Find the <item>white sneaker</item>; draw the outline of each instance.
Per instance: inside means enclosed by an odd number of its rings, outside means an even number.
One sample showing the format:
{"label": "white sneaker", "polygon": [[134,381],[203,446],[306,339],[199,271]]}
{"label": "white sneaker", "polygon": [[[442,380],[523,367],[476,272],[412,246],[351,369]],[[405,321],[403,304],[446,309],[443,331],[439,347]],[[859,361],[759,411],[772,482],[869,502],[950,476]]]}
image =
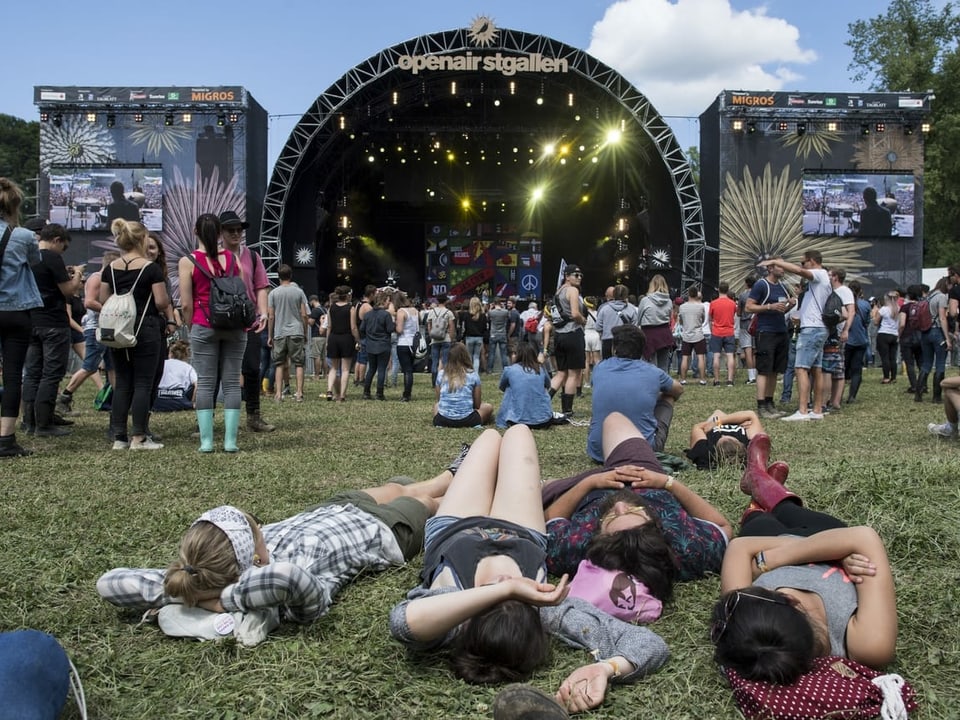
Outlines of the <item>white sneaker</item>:
{"label": "white sneaker", "polygon": [[825,417],[823,413],[816,413],[812,411],[808,411],[808,418],[811,420],[821,420]]}
{"label": "white sneaker", "polygon": [[119,440],[114,440],[112,447],[112,450],[127,450],[131,444],[127,441]]}
{"label": "white sneaker", "polygon": [[[811,418],[809,413],[803,413],[799,410],[790,415],[780,418],[781,421],[786,421],[790,422],[795,421],[809,421]],[[820,415],[819,419],[822,419],[822,415]]]}
{"label": "white sneaker", "polygon": [[130,443],[129,448],[131,451],[152,450],[158,450],[164,447],[163,443],[158,443],[146,437],[144,440],[138,443]]}
{"label": "white sneaker", "polygon": [[947,423],[941,424],[931,423],[927,426],[929,432],[934,435],[947,438],[954,438],[957,433],[956,429],[951,424]]}

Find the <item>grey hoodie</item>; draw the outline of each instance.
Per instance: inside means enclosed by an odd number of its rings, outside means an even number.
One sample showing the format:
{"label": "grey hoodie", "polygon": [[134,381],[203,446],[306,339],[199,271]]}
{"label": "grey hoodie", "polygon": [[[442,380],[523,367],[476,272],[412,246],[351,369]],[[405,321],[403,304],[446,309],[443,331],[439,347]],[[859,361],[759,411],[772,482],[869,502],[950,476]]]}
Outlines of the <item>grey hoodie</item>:
{"label": "grey hoodie", "polygon": [[639,304],[640,322],[641,327],[648,326],[664,325],[670,322],[673,304],[668,294],[661,292],[657,292],[646,295]]}

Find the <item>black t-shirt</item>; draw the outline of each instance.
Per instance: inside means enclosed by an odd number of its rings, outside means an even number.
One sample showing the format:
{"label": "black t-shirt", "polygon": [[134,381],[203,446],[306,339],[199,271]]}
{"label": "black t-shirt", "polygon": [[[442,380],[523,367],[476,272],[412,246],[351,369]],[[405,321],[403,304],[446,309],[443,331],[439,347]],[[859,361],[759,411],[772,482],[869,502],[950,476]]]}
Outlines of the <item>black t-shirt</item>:
{"label": "black t-shirt", "polygon": [[[948,300],[955,300],[960,304],[960,283],[956,283],[950,289],[948,295]],[[956,319],[949,315],[949,306],[948,308],[948,328],[951,332],[955,332],[956,328]]]}
{"label": "black t-shirt", "polygon": [[735,437],[746,447],[749,442],[745,429],[738,425],[719,425],[706,433],[706,439],[700,440],[684,452],[698,469],[704,470],[716,467],[715,453],[716,445],[721,438],[727,436]]}
{"label": "black t-shirt", "polygon": [[[129,292],[132,288],[138,316],[144,313],[145,307],[149,310],[155,310],[152,287],[155,283],[164,283],[162,271],[156,263],[148,262],[144,268],[138,282],[137,278],[141,271],[141,267],[123,269],[123,260],[116,262],[121,265],[121,269],[115,268],[113,264],[107,269],[101,273],[101,282],[111,287],[112,293],[121,294]],[[157,318],[156,312],[151,312],[147,316]],[[117,284],[114,288],[114,278]]]}
{"label": "black t-shirt", "polygon": [[461,320],[464,330],[464,337],[481,337],[485,335],[487,331],[487,316],[481,313],[478,319],[474,320],[468,311],[461,314]]}
{"label": "black t-shirt", "polygon": [[319,305],[310,309],[310,318],[314,320],[314,323],[311,327],[311,337],[316,338],[321,336],[321,319],[327,313],[322,306]]}
{"label": "black t-shirt", "polygon": [[31,323],[35,327],[45,327],[68,328],[69,324],[66,307],[66,299],[60,289],[59,284],[70,280],[61,254],[47,249],[40,249],[41,262],[31,267],[43,301],[43,306],[30,310]]}

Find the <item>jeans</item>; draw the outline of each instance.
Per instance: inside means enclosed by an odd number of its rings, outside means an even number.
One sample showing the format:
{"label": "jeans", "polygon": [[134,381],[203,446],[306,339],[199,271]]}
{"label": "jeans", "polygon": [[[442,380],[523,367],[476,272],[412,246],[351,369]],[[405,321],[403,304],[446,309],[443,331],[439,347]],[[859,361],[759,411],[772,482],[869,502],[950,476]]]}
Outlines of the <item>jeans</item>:
{"label": "jeans", "polygon": [[39,631],[30,629],[0,633],[0,695],[3,699],[3,716],[23,720],[53,720],[59,716],[66,702],[69,690],[70,668],[68,657],[55,638]]}
{"label": "jeans", "polygon": [[391,369],[391,385],[396,387],[399,369],[398,346],[398,337],[396,333],[392,334],[390,357]]}
{"label": "jeans", "polygon": [[494,369],[495,359],[498,353],[501,359],[501,371],[508,366],[509,362],[507,352],[507,342],[505,337],[497,339],[491,338],[488,350],[488,363],[487,372],[492,373]]}
{"label": "jeans", "polygon": [[111,410],[111,430],[114,438],[125,439],[127,432],[127,416],[131,414],[131,434],[135,436],[145,435],[147,427],[147,417],[152,405],[152,396],[160,348],[159,334],[155,324],[145,322],[138,336],[137,345],[131,348],[113,350],[113,356],[116,380]]}
{"label": "jeans", "polygon": [[927,373],[934,369],[936,373],[945,373],[947,351],[942,330],[939,326],[934,326],[929,330],[922,334],[921,344],[922,352],[921,371]]}
{"label": "jeans", "polygon": [[70,327],[34,327],[25,360],[22,396],[26,423],[41,428],[49,427],[53,421],[54,408],[60,381],[65,377],[71,341]]}
{"label": "jeans", "polygon": [[792,391],[795,372],[796,348],[796,340],[792,338],[789,344],[787,366],[784,372],[782,390],[780,400],[781,403],[788,403],[792,398]]}
{"label": "jeans", "polygon": [[483,344],[483,340],[482,336],[469,336],[465,338],[465,343],[467,350],[471,357],[473,362],[473,371],[479,373],[480,371],[480,358]]}
{"label": "jeans", "polygon": [[858,392],[862,381],[862,372],[866,353],[870,345],[862,346],[852,346],[848,344],[844,348],[844,363],[846,378],[849,383],[848,401],[856,398]]}
{"label": "jeans", "polygon": [[244,396],[247,415],[252,416],[259,415],[260,407],[261,347],[260,333],[250,330],[245,333],[246,343],[243,352],[241,366],[238,376],[242,373],[244,384]]}
{"label": "jeans", "polygon": [[0,403],[0,417],[15,418],[19,415],[21,399],[24,364],[31,338],[31,324],[29,311],[12,311],[10,312],[0,312],[0,350],[2,354],[3,384],[4,391]]}
{"label": "jeans", "polygon": [[[190,333],[191,351],[194,367],[198,376],[196,406],[198,410],[214,409],[218,377],[222,383],[225,409],[239,409],[241,405],[240,378],[245,353],[251,342],[244,330],[218,330],[194,324]],[[255,385],[250,387],[247,396],[256,395],[259,402],[259,390]],[[257,342],[256,352],[259,360],[259,336],[255,335]],[[257,376],[250,381],[256,384]]]}
{"label": "jeans", "polygon": [[436,385],[436,380],[441,360],[445,366],[449,355],[449,351],[451,343],[442,341],[431,341],[430,347],[431,357],[431,365],[432,385]]}
{"label": "jeans", "polygon": [[366,373],[364,383],[364,395],[369,396],[373,379],[375,372],[377,376],[377,396],[382,397],[384,393],[384,388],[387,368],[390,357],[390,350],[376,353],[367,352],[367,360]]}
{"label": "jeans", "polygon": [[412,389],[414,381],[414,355],[412,346],[397,346],[397,353],[399,364],[403,374],[403,397],[407,399],[411,398]]}

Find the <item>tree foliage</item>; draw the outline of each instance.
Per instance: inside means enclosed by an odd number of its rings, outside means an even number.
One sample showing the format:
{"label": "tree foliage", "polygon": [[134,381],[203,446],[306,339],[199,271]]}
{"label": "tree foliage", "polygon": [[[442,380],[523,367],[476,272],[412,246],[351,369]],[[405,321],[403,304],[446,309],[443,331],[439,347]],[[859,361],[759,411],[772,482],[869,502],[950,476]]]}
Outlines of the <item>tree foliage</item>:
{"label": "tree foliage", "polygon": [[10,178],[20,186],[27,197],[21,210],[23,214],[28,215],[34,212],[36,187],[35,180],[39,172],[39,123],[35,121],[30,122],[8,115],[0,114],[0,176]]}
{"label": "tree foliage", "polygon": [[926,138],[923,185],[924,189],[924,265],[928,267],[946,265],[960,260],[960,158],[955,150],[960,144],[960,55],[957,44],[960,33],[960,19],[950,1],[938,9],[931,0],[892,0],[885,14],[848,24],[849,38],[846,43],[854,54],[849,68],[855,82],[870,81],[871,89],[879,91],[934,91],[931,118],[933,131]]}
{"label": "tree foliage", "polygon": [[699,189],[700,185],[701,167],[701,160],[699,148],[696,146],[690,146],[685,154],[692,173],[694,182]]}

